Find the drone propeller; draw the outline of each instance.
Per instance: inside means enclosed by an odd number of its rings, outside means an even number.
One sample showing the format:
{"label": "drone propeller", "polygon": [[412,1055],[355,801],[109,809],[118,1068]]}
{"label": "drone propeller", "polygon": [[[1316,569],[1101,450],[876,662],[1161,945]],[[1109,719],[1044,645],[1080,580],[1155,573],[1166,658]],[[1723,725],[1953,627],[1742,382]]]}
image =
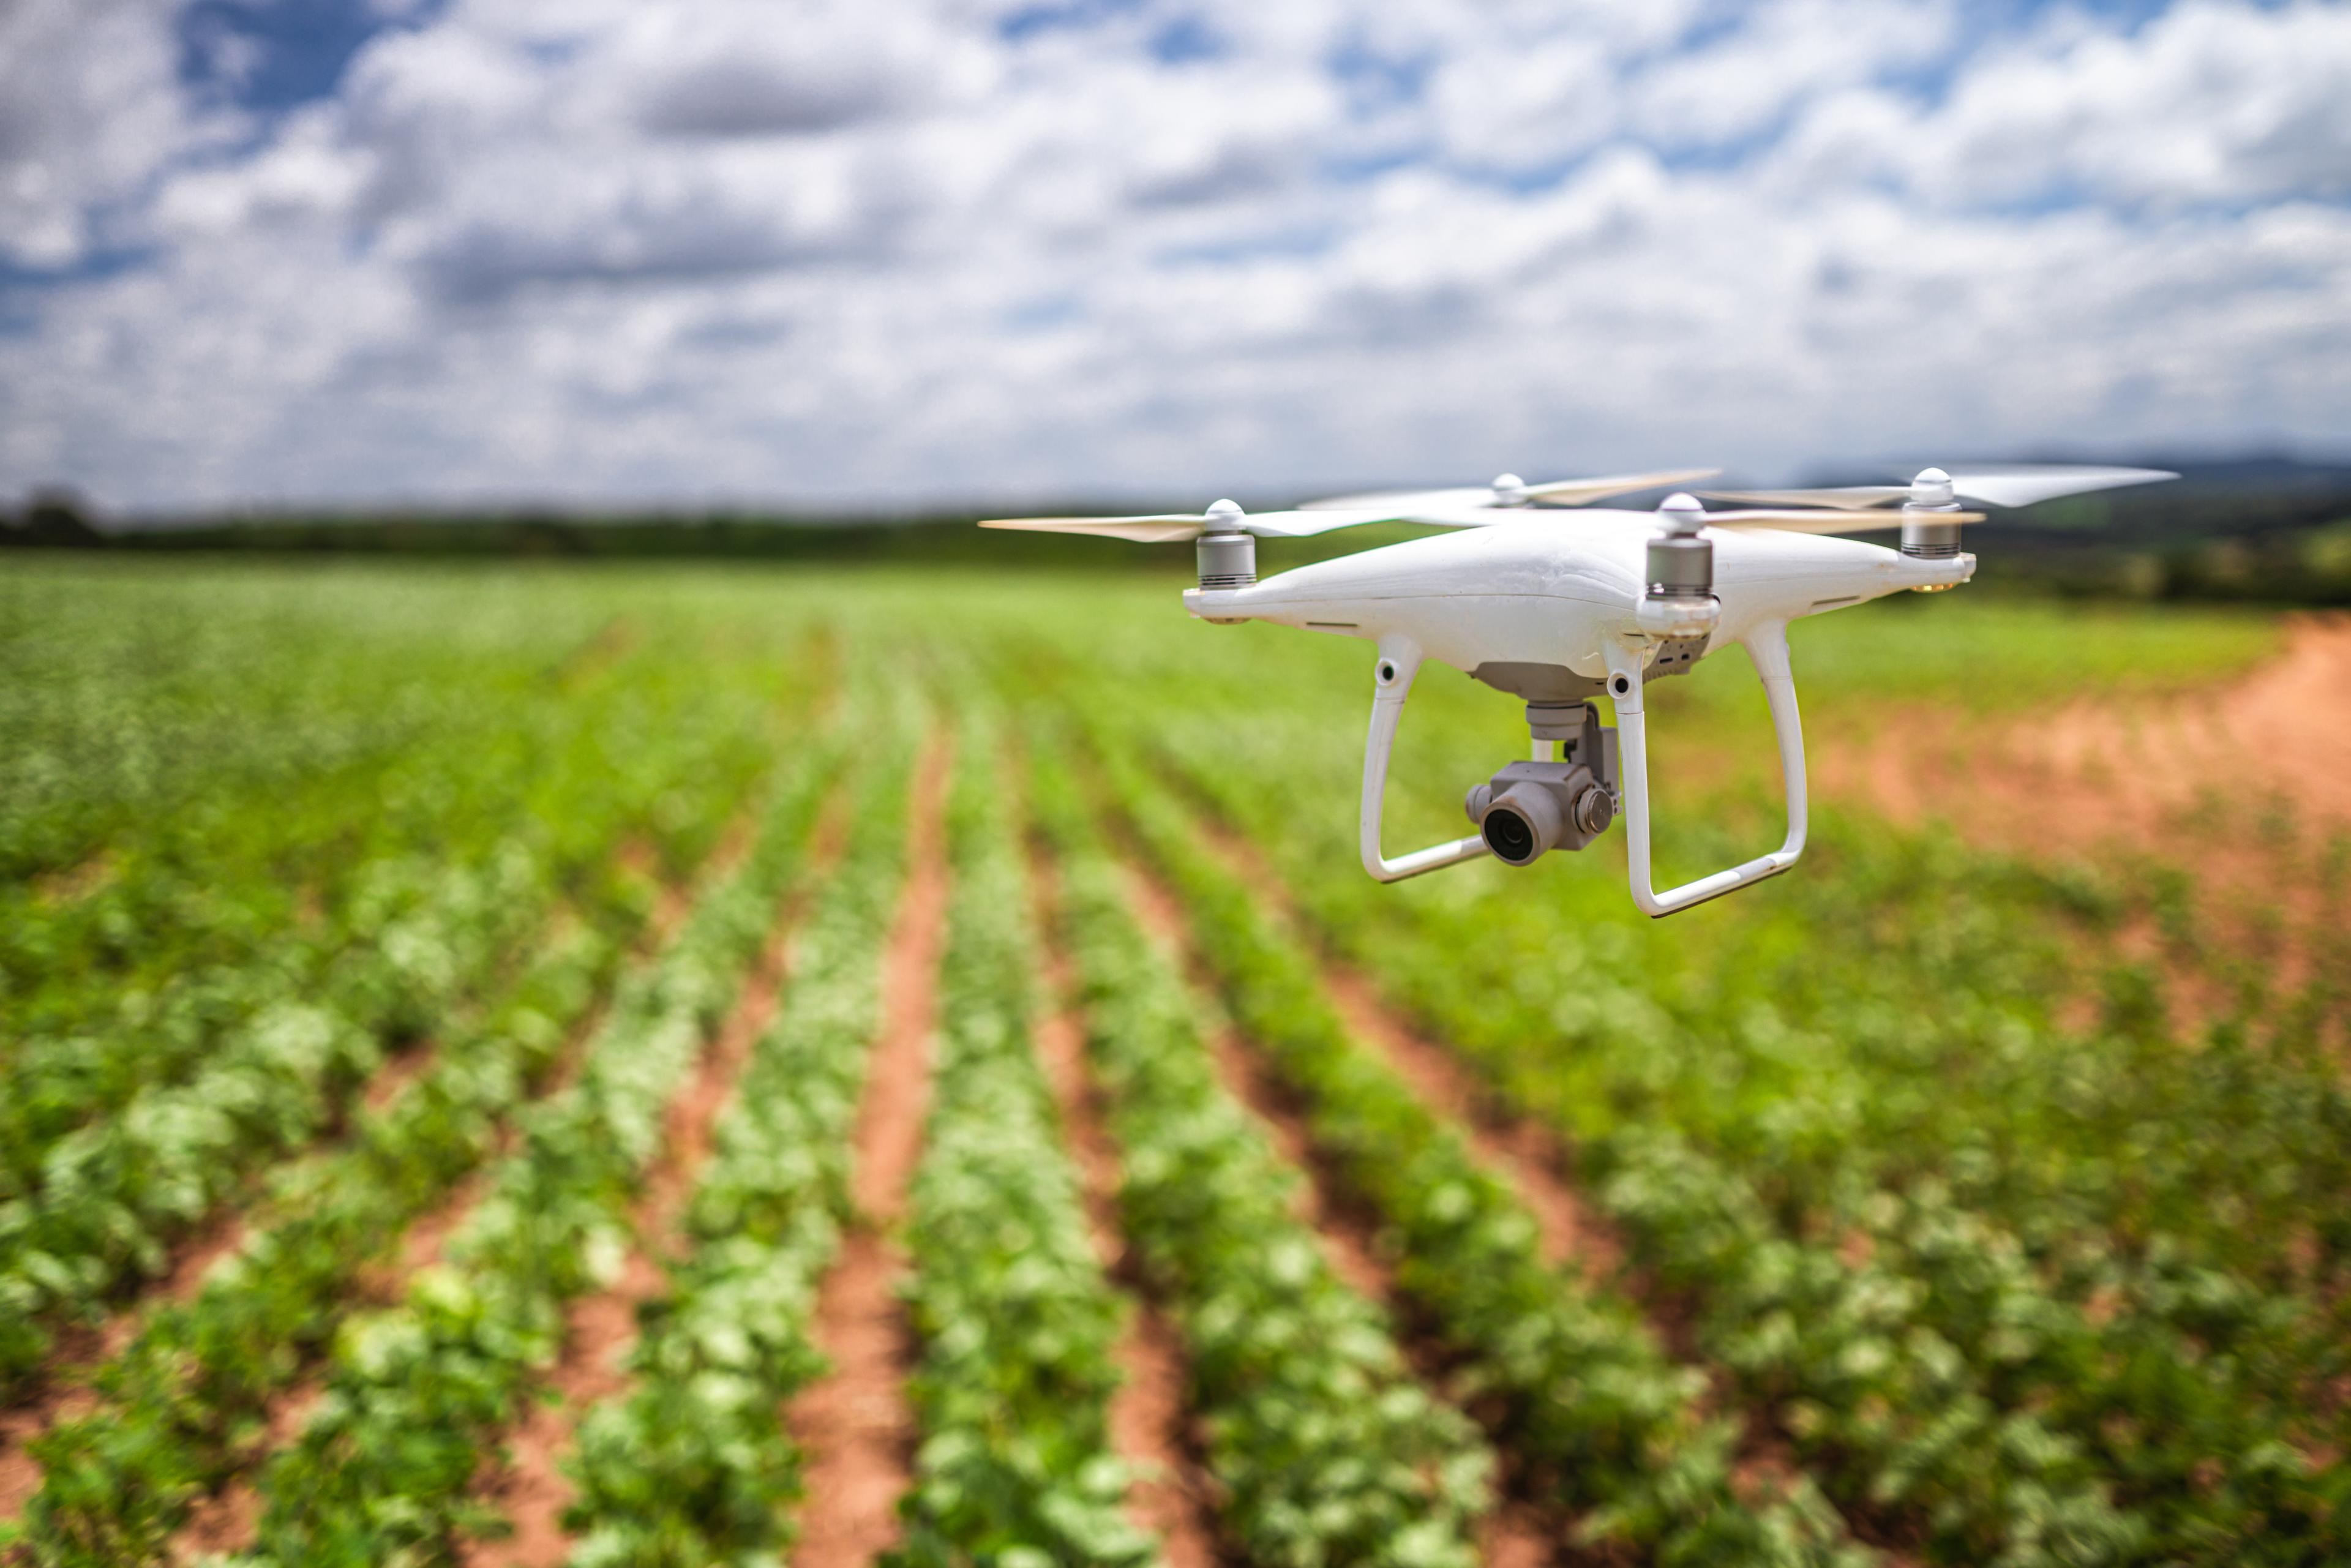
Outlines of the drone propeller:
{"label": "drone propeller", "polygon": [[[1852,533],[1902,527],[1905,518],[1899,513],[1863,513],[1813,508],[1771,507],[1708,512],[1692,495],[1677,492],[1661,502],[1655,515],[1671,534],[1694,538],[1703,528],[1764,529],[1817,534]],[[1938,525],[1982,521],[1983,513],[1952,510],[1935,513]]]}
{"label": "drone propeller", "polygon": [[[2025,465],[1998,468],[1957,470],[1924,469],[1907,486],[1864,486],[1789,490],[1702,492],[1708,498],[1757,503],[1765,506],[1816,507],[1861,511],[1895,502],[1923,507],[1949,507],[1960,497],[2001,507],[2020,507],[2063,497],[2179,477],[2176,473],[2148,469],[2053,465]],[[1811,531],[1839,532],[1843,528],[1821,528]]]}
{"label": "drone propeller", "polygon": [[1286,538],[1307,537],[1335,529],[1397,518],[1395,511],[1364,508],[1349,510],[1278,511],[1248,514],[1231,500],[1219,500],[1202,514],[1165,514],[1117,517],[1031,517],[981,520],[981,528],[1111,537],[1148,543],[1188,541],[1211,533]]}
{"label": "drone propeller", "polygon": [[[1489,486],[1424,491],[1371,493],[1341,497],[1304,503],[1302,510],[1377,510],[1386,516],[1432,521],[1464,512],[1583,506],[1610,497],[1707,478],[1721,471],[1717,467],[1557,481],[1530,486],[1514,474],[1499,475]],[[1507,520],[1478,518],[1479,522]]]}
{"label": "drone propeller", "polygon": [[[1702,527],[1739,529],[1763,528],[1813,534],[1848,534],[1901,528],[1905,522],[1901,513],[1811,508],[1749,508],[1701,514]],[[1980,511],[1937,511],[1934,516],[1938,525],[1984,522],[1986,515]]]}

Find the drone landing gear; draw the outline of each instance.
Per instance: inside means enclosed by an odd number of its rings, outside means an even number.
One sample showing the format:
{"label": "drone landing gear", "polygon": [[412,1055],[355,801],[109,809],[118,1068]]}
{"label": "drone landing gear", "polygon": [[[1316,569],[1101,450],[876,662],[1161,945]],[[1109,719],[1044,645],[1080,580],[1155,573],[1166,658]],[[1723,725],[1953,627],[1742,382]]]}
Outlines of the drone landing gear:
{"label": "drone landing gear", "polygon": [[1654,918],[1675,913],[1784,872],[1802,855],[1807,831],[1807,789],[1801,724],[1782,621],[1757,625],[1740,638],[1765,689],[1781,759],[1786,806],[1786,837],[1779,851],[1660,894],[1653,889],[1641,650],[1612,639],[1604,646],[1610,671],[1608,687],[1616,710],[1624,779],[1629,882],[1635,905]]}
{"label": "drone landing gear", "polygon": [[[1673,914],[1779,873],[1800,859],[1806,839],[1807,793],[1801,726],[1782,622],[1756,626],[1740,638],[1764,685],[1780,754],[1786,799],[1787,835],[1779,851],[1660,894],[1653,886],[1644,691],[1644,645],[1609,640],[1607,688],[1616,709],[1617,729],[1599,733],[1614,746],[1573,745],[1571,754],[1585,754],[1570,780],[1568,764],[1543,758],[1509,768],[1552,794],[1569,791],[1558,835],[1563,847],[1581,848],[1607,826],[1600,800],[1621,805],[1625,821],[1630,887],[1636,905],[1654,918]],[[1437,844],[1391,860],[1383,852],[1382,824],[1385,781],[1401,713],[1422,658],[1417,643],[1400,636],[1381,639],[1365,756],[1359,820],[1361,857],[1366,872],[1381,883],[1394,882],[1495,852],[1484,833]],[[1525,854],[1504,853],[1513,863],[1527,863],[1547,847],[1530,841]],[[1497,789],[1514,794],[1499,782],[1484,788],[1489,808]],[[1539,750],[1549,751],[1555,737],[1536,737]],[[1506,836],[1505,852],[1517,842]]]}
{"label": "drone landing gear", "polygon": [[1375,690],[1366,748],[1359,821],[1361,855],[1365,869],[1376,881],[1390,883],[1456,864],[1490,852],[1482,836],[1475,835],[1438,844],[1389,861],[1382,852],[1382,820],[1385,780],[1400,715],[1423,657],[1417,644],[1405,637],[1382,638],[1375,670]]}

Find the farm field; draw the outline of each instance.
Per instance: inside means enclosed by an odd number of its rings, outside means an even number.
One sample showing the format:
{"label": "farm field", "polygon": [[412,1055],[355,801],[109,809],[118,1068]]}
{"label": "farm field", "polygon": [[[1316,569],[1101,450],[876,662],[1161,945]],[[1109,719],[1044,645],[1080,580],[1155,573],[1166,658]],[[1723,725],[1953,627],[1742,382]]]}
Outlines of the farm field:
{"label": "farm field", "polygon": [[[1653,924],[1625,896],[1620,835],[1519,873],[1489,862],[1384,889],[1356,867],[1354,807],[1372,654],[1358,643],[1187,621],[1170,579],[1119,574],[12,560],[0,570],[0,1561],[23,1563],[1069,1565],[2279,1564],[2351,1561],[2350,817],[2328,747],[2351,731],[2340,626],[2248,614],[1907,595],[1792,629],[1820,792],[1805,862],[1753,892]],[[1777,831],[1761,693],[1736,653],[1656,693],[1666,873],[1742,859]],[[1432,665],[1407,715],[1390,791],[1392,843],[1458,835],[1461,791],[1525,746],[1515,702]]]}

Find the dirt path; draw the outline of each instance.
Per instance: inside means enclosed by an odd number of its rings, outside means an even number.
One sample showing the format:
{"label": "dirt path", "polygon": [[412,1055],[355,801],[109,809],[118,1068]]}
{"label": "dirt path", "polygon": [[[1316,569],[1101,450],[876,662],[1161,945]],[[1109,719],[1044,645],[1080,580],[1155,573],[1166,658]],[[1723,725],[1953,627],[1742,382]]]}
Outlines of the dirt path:
{"label": "dirt path", "polygon": [[2218,690],[2156,699],[2075,701],[2053,708],[1973,723],[1939,710],[1894,714],[1867,740],[1853,744],[1827,737],[1814,772],[1825,791],[1865,800],[1901,821],[1940,817],[1988,841],[2042,852],[2094,850],[2116,842],[2159,848],[2187,818],[2241,832],[2256,815],[2282,805],[2311,827],[2351,830],[2351,616],[2300,618],[2291,623],[2283,653]]}
{"label": "dirt path", "polygon": [[908,1485],[914,1427],[902,1385],[914,1359],[914,1340],[895,1291],[908,1266],[903,1250],[887,1233],[904,1216],[908,1187],[919,1156],[928,1101],[937,969],[944,941],[948,881],[941,828],[950,760],[947,744],[934,740],[918,767],[910,825],[909,879],[883,961],[883,1029],[873,1051],[855,1134],[852,1197],[860,1216],[820,1290],[812,1336],[834,1368],[790,1402],[787,1427],[809,1456],[800,1540],[790,1558],[796,1568],[860,1568],[899,1539],[895,1505]]}
{"label": "dirt path", "polygon": [[[1043,977],[1048,1010],[1034,1029],[1038,1055],[1061,1112],[1069,1147],[1080,1173],[1095,1250],[1106,1271],[1124,1281],[1138,1306],[1113,1354],[1125,1377],[1108,1412],[1113,1451],[1138,1469],[1129,1505],[1138,1523],[1160,1536],[1169,1568],[1213,1568],[1219,1559],[1200,1447],[1189,1429],[1186,1401],[1187,1379],[1176,1333],[1137,1288],[1117,1218],[1118,1163],[1084,1060],[1083,1027],[1070,1005],[1075,988],[1069,957],[1058,946],[1048,946]],[[1053,867],[1041,856],[1032,856],[1031,866],[1042,930],[1051,928]]]}
{"label": "dirt path", "polygon": [[[1302,1113],[1240,1030],[1227,1024],[1209,1039],[1210,1052],[1225,1087],[1260,1118],[1283,1160],[1307,1177],[1301,1193],[1301,1218],[1315,1230],[1333,1270],[1350,1287],[1388,1309],[1396,1329],[1398,1343],[1422,1380],[1439,1389],[1446,1354],[1430,1337],[1415,1332],[1402,1312],[1393,1271],[1379,1259],[1374,1244],[1374,1220],[1357,1205],[1345,1201],[1313,1147]],[[1565,1548],[1572,1521],[1523,1498],[1505,1497],[1483,1521],[1479,1546],[1486,1568],[1536,1568],[1570,1560]],[[1175,894],[1131,861],[1126,866],[1131,904],[1155,942],[1192,977],[1195,985],[1214,994],[1214,981],[1192,940],[1188,919]]]}
{"label": "dirt path", "polygon": [[[2135,869],[2154,862],[2189,873],[2194,888],[2192,936],[2168,932],[2149,912],[2133,911],[2111,938],[2112,952],[2161,967],[2176,1026],[2190,1036],[2231,1010],[2248,965],[2275,990],[2303,986],[2325,964],[2341,917],[2339,897],[2325,891],[2326,840],[2351,834],[2351,616],[2295,618],[2281,655],[2221,686],[2160,698],[2074,701],[2055,707],[1980,717],[1933,709],[1890,714],[1865,737],[1830,732],[1814,747],[1813,775],[1823,797],[1859,801],[1903,824],[1944,821],[1967,841],[2052,864],[2071,861]],[[2100,1009],[2095,985],[2064,1010],[2068,1022],[2087,1028]]]}

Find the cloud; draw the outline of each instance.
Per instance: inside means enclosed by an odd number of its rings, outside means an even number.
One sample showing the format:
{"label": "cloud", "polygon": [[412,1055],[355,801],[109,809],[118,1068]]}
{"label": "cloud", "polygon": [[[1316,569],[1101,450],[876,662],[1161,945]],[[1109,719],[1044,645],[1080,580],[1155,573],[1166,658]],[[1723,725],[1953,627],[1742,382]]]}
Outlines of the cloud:
{"label": "cloud", "polygon": [[172,6],[164,0],[19,0],[0,13],[0,259],[41,270],[68,267],[110,239],[110,206],[131,199],[165,161],[222,136],[229,127],[184,105],[176,89]]}
{"label": "cloud", "polygon": [[1922,127],[1914,178],[1967,200],[2055,200],[2078,193],[2113,201],[2172,205],[2192,203],[2251,204],[2295,195],[2336,199],[2351,193],[2351,9],[2304,4],[2266,12],[2200,3],[2183,5],[2129,37],[2089,34],[2047,48],[2025,39],[1994,53],[1970,73],[1942,113]]}
{"label": "cloud", "polygon": [[214,110],[172,77],[172,7],[115,5],[111,55],[40,0],[6,21],[44,73],[7,61],[0,162],[46,171],[4,254],[63,276],[0,287],[0,492],[64,477],[125,507],[349,497],[913,502],[993,495],[1287,493],[1385,479],[1716,459],[1771,476],[1834,455],[2339,441],[2351,391],[2350,40],[2338,9],[2183,4],[2133,28],[2068,11],[1962,29],[1949,1],[1776,0],[1755,6],[1140,0],[1048,8],[985,0],[778,8],[737,0],[469,0],[387,13],[327,94],[279,111]]}

